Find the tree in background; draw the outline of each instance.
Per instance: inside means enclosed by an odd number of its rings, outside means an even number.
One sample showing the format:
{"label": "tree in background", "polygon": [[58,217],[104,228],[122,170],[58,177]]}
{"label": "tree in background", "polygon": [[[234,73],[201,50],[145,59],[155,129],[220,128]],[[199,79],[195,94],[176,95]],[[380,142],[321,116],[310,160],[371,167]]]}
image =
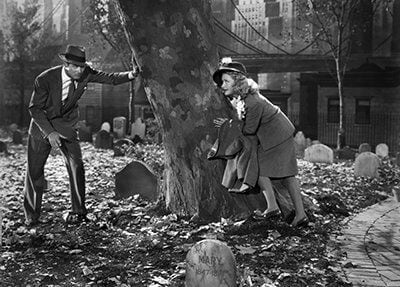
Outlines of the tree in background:
{"label": "tree in background", "polygon": [[[27,91],[31,91],[33,84],[34,77],[47,66],[55,54],[55,50],[51,53],[43,53],[43,51],[49,43],[48,35],[44,31],[43,24],[39,20],[39,12],[40,6],[37,0],[27,0],[20,7],[16,4],[12,6],[6,20],[8,24],[5,30],[3,42],[4,44],[4,57],[5,61],[4,66],[4,85],[12,91],[17,91],[15,100],[19,106],[19,125],[23,126],[26,122],[27,109],[25,105],[25,95]],[[31,88],[27,89],[28,85]]]}
{"label": "tree in background", "polygon": [[37,20],[38,12],[40,7],[37,0],[30,0],[32,1],[27,1],[21,6],[14,5],[11,10],[9,16],[9,28],[7,29],[8,33],[5,34],[5,43],[6,59],[10,64],[6,76],[11,88],[18,91],[18,100],[20,107],[20,113],[19,124],[22,126],[24,122],[26,110],[25,103],[25,93],[27,81],[26,77],[27,71],[27,63],[31,62],[34,57],[35,51],[37,51],[39,44],[39,37],[36,33],[40,30],[40,26]]}
{"label": "tree in background", "polygon": [[139,62],[142,68],[142,74],[146,95],[153,108],[155,116],[161,126],[165,151],[165,166],[162,188],[167,207],[174,213],[197,216],[204,219],[214,219],[247,212],[258,203],[264,203],[261,195],[230,195],[221,184],[223,165],[218,161],[207,161],[207,154],[216,137],[216,130],[213,125],[213,118],[227,116],[227,105],[222,96],[218,95],[211,77],[218,64],[217,46],[212,24],[210,0],[146,0],[119,0],[120,7],[127,18],[127,27],[133,39],[133,46],[137,52]]}
{"label": "tree in background", "polygon": [[[128,70],[132,69],[131,54],[120,20],[116,12],[115,1],[93,0],[89,4],[90,8],[85,13],[85,23],[87,26],[89,31],[92,31],[93,35],[100,35],[102,40],[106,42],[110,46],[121,63],[124,69]],[[137,80],[130,82],[129,113],[128,120],[130,126],[134,120],[134,96],[138,91],[140,84]],[[94,41],[98,37],[93,37]]]}
{"label": "tree in background", "polygon": [[335,65],[335,69],[331,74],[336,80],[338,89],[339,107],[339,124],[337,136],[337,149],[342,148],[345,142],[344,113],[344,78],[347,70],[349,58],[356,53],[366,53],[370,55],[372,50],[371,46],[373,17],[377,9],[384,7],[389,8],[391,0],[326,0],[322,1],[318,0],[294,0],[297,10],[297,15],[300,20],[308,23],[305,33],[316,38],[316,44],[322,55],[329,55],[333,58]]}

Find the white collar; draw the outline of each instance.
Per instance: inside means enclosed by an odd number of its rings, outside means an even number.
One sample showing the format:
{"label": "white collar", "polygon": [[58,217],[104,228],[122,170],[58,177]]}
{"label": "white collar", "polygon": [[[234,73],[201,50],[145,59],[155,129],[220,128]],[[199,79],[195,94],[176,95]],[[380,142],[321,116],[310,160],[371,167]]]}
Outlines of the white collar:
{"label": "white collar", "polygon": [[65,68],[63,65],[61,73],[62,80],[62,83],[65,83],[67,81],[73,81],[73,79],[66,74]]}

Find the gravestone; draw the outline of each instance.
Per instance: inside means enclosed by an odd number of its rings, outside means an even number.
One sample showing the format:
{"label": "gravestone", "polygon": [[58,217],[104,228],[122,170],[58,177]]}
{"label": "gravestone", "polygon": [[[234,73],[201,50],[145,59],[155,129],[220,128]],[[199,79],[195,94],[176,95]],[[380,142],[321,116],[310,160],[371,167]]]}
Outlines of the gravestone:
{"label": "gravestone", "polygon": [[138,194],[144,198],[151,201],[155,201],[158,196],[158,182],[157,178],[151,170],[143,162],[137,161],[133,161],[115,175],[115,197],[118,199],[126,198],[130,196]]}
{"label": "gravestone", "polygon": [[134,148],[134,143],[129,139],[120,139],[116,141],[113,146],[114,156],[122,156],[131,154]]}
{"label": "gravestone", "polygon": [[354,172],[356,177],[367,177],[378,178],[379,176],[378,169],[380,165],[380,161],[379,157],[375,154],[371,152],[363,152],[357,156],[354,166]]}
{"label": "gravestone", "polygon": [[371,146],[367,143],[363,143],[361,144],[360,145],[358,151],[359,155],[360,154],[364,152],[371,152]]}
{"label": "gravestone", "polygon": [[308,147],[312,145],[312,140],[310,138],[306,138],[306,147]]}
{"label": "gravestone", "polygon": [[332,149],[327,146],[323,144],[314,144],[306,148],[304,159],[307,161],[315,163],[333,163],[334,154]]}
{"label": "gravestone", "polygon": [[381,143],[377,145],[375,150],[375,154],[379,157],[383,159],[383,158],[387,158],[389,155],[389,148],[385,143]]}
{"label": "gravestone", "polygon": [[303,132],[302,131],[298,131],[300,132],[297,132],[294,138],[295,144],[296,155],[303,157],[304,155],[304,150],[305,150],[307,146],[307,142]]}
{"label": "gravestone", "polygon": [[116,136],[116,138],[121,138],[125,137],[126,133],[126,118],[124,117],[115,117],[113,120],[113,131]]}
{"label": "gravestone", "polygon": [[22,134],[19,130],[15,130],[14,132],[13,130],[12,136],[12,140],[13,144],[21,144],[23,143],[23,139]]}
{"label": "gravestone", "polygon": [[0,141],[0,152],[5,152],[3,153],[8,154],[7,143],[2,141]]}
{"label": "gravestone", "polygon": [[86,121],[81,121],[79,122],[78,123],[78,129],[79,141],[84,142],[88,142],[92,143],[93,141],[93,136],[92,132],[91,127],[86,125]]}
{"label": "gravestone", "polygon": [[110,123],[106,122],[105,121],[102,125],[100,130],[103,130],[108,132],[109,134],[111,131],[111,127]]}
{"label": "gravestone", "polygon": [[144,139],[145,135],[145,131],[146,127],[145,123],[143,122],[141,118],[137,118],[133,124],[132,123],[131,130],[131,137],[134,138],[137,136],[141,139]]}
{"label": "gravestone", "polygon": [[196,243],[196,244],[191,248],[186,257],[186,270],[185,287],[232,287],[236,286],[236,262],[233,254],[229,247],[224,243],[220,241],[212,239],[206,239]]}
{"label": "gravestone", "polygon": [[105,130],[100,130],[97,134],[95,138],[95,145],[94,143],[95,148],[106,149],[112,149],[113,145],[113,138],[109,132]]}
{"label": "gravestone", "polygon": [[340,159],[351,160],[355,160],[357,152],[353,149],[348,146],[345,146],[345,147],[339,150],[338,153],[338,158]]}
{"label": "gravestone", "polygon": [[397,152],[396,155],[396,162],[398,167],[400,167],[400,152]]}

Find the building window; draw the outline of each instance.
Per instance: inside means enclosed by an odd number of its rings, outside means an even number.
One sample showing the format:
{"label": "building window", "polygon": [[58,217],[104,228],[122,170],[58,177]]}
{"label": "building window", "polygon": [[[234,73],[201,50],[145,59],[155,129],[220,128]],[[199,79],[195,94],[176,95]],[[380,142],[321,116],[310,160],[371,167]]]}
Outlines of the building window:
{"label": "building window", "polygon": [[358,124],[370,124],[370,99],[356,99],[355,116],[355,123]]}
{"label": "building window", "polygon": [[339,99],[328,99],[328,105],[327,109],[328,113],[327,116],[327,123],[339,123]]}

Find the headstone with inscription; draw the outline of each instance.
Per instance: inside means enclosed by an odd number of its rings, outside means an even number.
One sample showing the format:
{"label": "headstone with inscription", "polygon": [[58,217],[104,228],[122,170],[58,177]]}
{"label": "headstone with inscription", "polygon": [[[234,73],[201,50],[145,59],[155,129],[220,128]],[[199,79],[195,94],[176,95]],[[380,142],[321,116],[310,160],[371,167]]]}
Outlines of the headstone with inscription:
{"label": "headstone with inscription", "polygon": [[323,144],[313,144],[306,149],[304,159],[307,161],[315,163],[333,163],[334,154],[332,149],[329,147]]}
{"label": "headstone with inscription", "polygon": [[360,154],[357,157],[355,161],[354,168],[355,176],[358,177],[367,177],[378,178],[379,176],[378,169],[380,166],[380,161],[379,157],[375,154],[371,152],[364,152]]}
{"label": "headstone with inscription", "polygon": [[220,241],[212,239],[206,239],[196,243],[196,244],[191,248],[186,257],[186,270],[185,287],[232,287],[236,286],[236,262],[233,254],[229,247],[224,243]]}
{"label": "headstone with inscription", "polygon": [[124,117],[115,117],[113,120],[113,131],[116,137],[117,138],[121,138],[125,137],[126,133],[126,118]]}
{"label": "headstone with inscription", "polygon": [[375,154],[379,157],[383,159],[383,158],[387,158],[389,155],[389,147],[385,143],[381,143],[377,145],[375,150]]}

